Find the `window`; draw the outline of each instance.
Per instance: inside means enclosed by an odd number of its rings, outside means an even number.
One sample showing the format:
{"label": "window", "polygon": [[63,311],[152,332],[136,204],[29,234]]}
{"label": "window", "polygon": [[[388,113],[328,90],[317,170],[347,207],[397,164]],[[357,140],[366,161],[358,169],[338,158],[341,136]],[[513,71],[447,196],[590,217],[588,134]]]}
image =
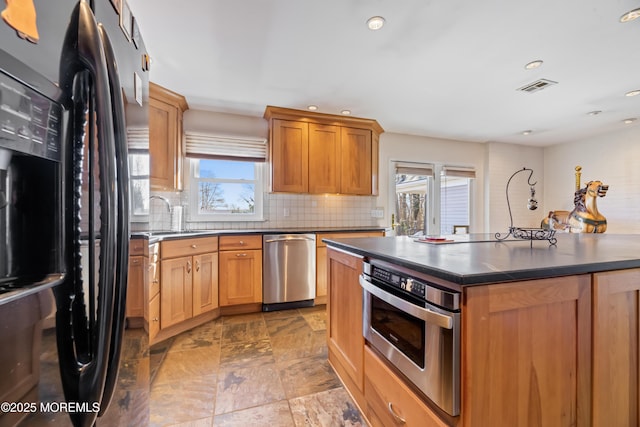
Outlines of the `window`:
{"label": "window", "polygon": [[189,166],[190,172],[189,195],[190,219],[200,221],[262,221],[263,171],[263,163],[266,157],[266,140],[261,138],[216,135],[186,132],[186,155],[191,158]]}
{"label": "window", "polygon": [[130,192],[130,217],[132,222],[147,222],[149,213],[149,198],[150,194],[149,179],[150,172],[149,163],[149,156],[148,145],[149,137],[148,128],[131,127],[127,127],[127,137],[129,168]]}
{"label": "window", "polygon": [[149,214],[149,156],[148,152],[137,152],[131,151],[129,154],[130,186],[131,190],[130,197],[131,220],[134,221],[139,218],[144,217],[144,221],[149,220],[145,217]]}
{"label": "window", "polygon": [[393,206],[395,229],[397,235],[428,235],[451,234],[464,230],[468,232],[471,219],[471,197],[475,171],[472,169],[431,164],[425,164],[402,162],[392,162],[391,168],[392,172]]}
{"label": "window", "polygon": [[211,221],[250,221],[262,220],[262,187],[260,178],[262,169],[260,162],[245,161],[191,158],[190,163],[190,215],[192,220]]}

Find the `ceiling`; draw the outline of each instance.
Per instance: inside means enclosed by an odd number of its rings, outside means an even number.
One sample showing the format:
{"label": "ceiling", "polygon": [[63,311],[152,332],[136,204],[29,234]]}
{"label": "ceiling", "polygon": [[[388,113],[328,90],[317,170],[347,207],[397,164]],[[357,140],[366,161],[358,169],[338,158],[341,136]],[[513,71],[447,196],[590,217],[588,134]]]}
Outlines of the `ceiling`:
{"label": "ceiling", "polygon": [[[392,132],[474,142],[501,142],[541,146],[567,142],[640,124],[640,96],[626,97],[625,93],[640,88],[640,19],[622,24],[618,20],[624,12],[640,7],[640,0],[480,0],[193,0],[177,3],[172,0],[128,0],[152,59],[151,80],[185,96],[191,108],[262,117],[266,105],[303,109],[314,103],[321,112],[336,114],[348,108],[354,116],[376,119],[387,132]],[[559,83],[534,93],[525,93],[516,89],[542,78]],[[377,32],[367,29],[366,20],[373,15],[383,15],[387,24]],[[530,71],[524,65],[540,58],[545,64]],[[639,117],[635,123],[624,125],[623,119]],[[587,114],[595,110],[603,111],[597,115]]]}

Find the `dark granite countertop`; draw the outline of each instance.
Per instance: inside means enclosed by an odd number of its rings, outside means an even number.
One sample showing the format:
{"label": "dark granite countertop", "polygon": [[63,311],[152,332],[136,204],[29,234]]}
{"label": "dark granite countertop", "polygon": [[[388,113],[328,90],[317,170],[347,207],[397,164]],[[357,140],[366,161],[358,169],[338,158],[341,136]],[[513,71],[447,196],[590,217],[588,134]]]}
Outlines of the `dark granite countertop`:
{"label": "dark granite countertop", "polygon": [[211,230],[193,230],[177,232],[168,231],[146,232],[131,232],[131,239],[148,239],[151,241],[155,241],[177,239],[191,237],[222,236],[228,235],[275,234],[283,234],[324,233],[347,232],[355,232],[384,231],[384,227],[374,226],[357,226],[353,227],[329,227],[307,228],[280,228],[258,229]]}
{"label": "dark granite countertop", "polygon": [[323,240],[330,246],[356,254],[389,262],[446,280],[462,286],[580,274],[640,267],[640,235],[604,234],[556,234],[557,246],[550,246],[547,241],[534,241],[532,245],[527,241],[513,240],[500,242],[493,239],[492,235],[482,234],[453,237],[462,240],[451,243],[429,243],[417,242],[411,237],[391,237]]}

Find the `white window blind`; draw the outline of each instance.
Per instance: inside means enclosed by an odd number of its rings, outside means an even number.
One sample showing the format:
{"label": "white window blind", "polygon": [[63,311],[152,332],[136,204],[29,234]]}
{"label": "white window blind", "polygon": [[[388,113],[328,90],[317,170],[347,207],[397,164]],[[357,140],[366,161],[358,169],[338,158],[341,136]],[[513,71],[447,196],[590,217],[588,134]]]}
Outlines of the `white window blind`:
{"label": "white window blind", "polygon": [[200,158],[226,160],[241,160],[259,162],[264,162],[267,156],[267,148],[266,139],[255,137],[234,136],[218,135],[188,131],[185,132],[186,148],[186,156]]}
{"label": "white window blind", "polygon": [[476,175],[475,170],[471,168],[445,166],[442,170],[442,175],[453,177],[458,177],[475,179]]}
{"label": "white window blind", "polygon": [[396,165],[396,174],[416,175],[425,176],[433,176],[434,174],[433,165],[429,164],[416,164],[404,162],[397,162]]}
{"label": "white window blind", "polygon": [[144,128],[128,127],[126,131],[127,135],[127,146],[130,151],[145,151],[149,149],[149,128]]}

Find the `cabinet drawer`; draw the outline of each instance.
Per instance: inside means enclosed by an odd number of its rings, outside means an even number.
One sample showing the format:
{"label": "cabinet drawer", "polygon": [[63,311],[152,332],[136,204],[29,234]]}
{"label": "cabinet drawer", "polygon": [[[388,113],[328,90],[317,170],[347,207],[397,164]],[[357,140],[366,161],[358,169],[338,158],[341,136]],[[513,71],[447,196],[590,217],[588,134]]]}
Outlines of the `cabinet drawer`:
{"label": "cabinet drawer", "polygon": [[316,234],[316,247],[323,247],[327,244],[322,241],[322,239],[354,238],[367,237],[383,237],[384,234],[383,231],[370,231],[366,232],[344,232],[328,233]]}
{"label": "cabinet drawer", "polygon": [[204,253],[217,252],[218,248],[218,237],[203,237],[199,238],[193,238],[161,241],[161,255],[162,259],[172,258],[192,255]]}
{"label": "cabinet drawer", "polygon": [[446,423],[441,420],[420,398],[409,389],[407,385],[388,368],[366,345],[364,358],[365,364],[365,397],[367,404],[367,416],[372,422],[374,426],[398,426],[402,425],[413,426],[447,427]]}
{"label": "cabinet drawer", "polygon": [[129,256],[143,256],[147,253],[148,247],[148,240],[144,239],[130,239],[129,246]]}
{"label": "cabinet drawer", "polygon": [[229,250],[262,249],[262,235],[238,235],[236,236],[221,236],[219,242],[220,246],[220,250]]}

